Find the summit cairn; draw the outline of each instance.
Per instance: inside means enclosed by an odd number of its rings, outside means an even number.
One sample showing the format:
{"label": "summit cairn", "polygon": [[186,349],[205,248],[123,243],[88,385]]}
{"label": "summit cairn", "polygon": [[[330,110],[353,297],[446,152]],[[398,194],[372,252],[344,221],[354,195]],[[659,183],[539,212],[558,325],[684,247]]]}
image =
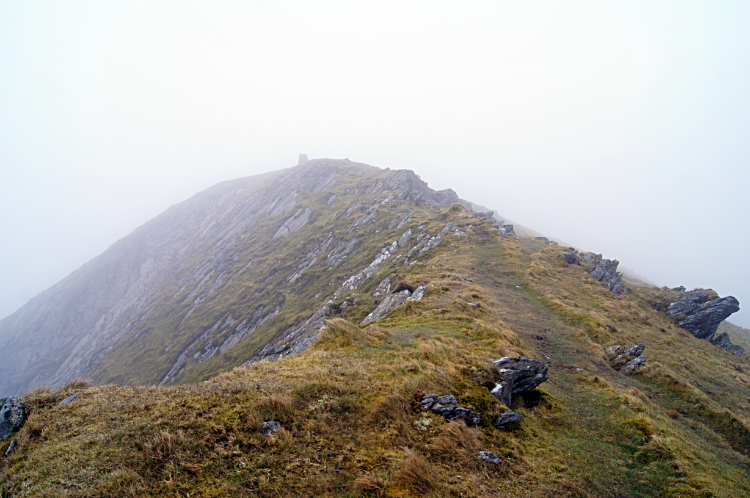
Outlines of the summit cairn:
{"label": "summit cairn", "polygon": [[307,154],[300,154],[299,157],[298,161],[298,165],[304,164],[305,163],[309,161]]}

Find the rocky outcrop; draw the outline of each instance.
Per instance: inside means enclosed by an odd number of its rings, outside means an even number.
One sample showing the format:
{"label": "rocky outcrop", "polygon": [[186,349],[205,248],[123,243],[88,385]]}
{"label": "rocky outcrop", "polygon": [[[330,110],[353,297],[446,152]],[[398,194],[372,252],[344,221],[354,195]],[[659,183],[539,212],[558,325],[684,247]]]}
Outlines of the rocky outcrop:
{"label": "rocky outcrop", "polygon": [[440,396],[436,394],[429,394],[421,398],[422,409],[431,411],[449,420],[460,420],[466,423],[467,426],[476,426],[481,422],[481,418],[480,414],[471,410],[459,406],[455,397],[451,395]]}
{"label": "rocky outcrop", "polygon": [[279,228],[272,238],[275,239],[283,235],[296,232],[306,224],[309,219],[312,212],[310,208],[308,207],[304,209],[300,209],[290,218],[285,221]]}
{"label": "rocky outcrop", "polygon": [[626,348],[621,345],[615,345],[608,347],[605,351],[610,362],[611,367],[619,371],[625,375],[629,375],[636,372],[642,366],[646,363],[646,357],[642,353],[645,351],[646,343],[640,343]]}
{"label": "rocky outcrop", "polygon": [[705,292],[699,291],[695,291],[670,304],[667,309],[666,314],[668,316],[673,317],[681,315],[686,315],[694,313],[700,309],[702,305],[708,301],[708,296]]}
{"label": "rocky outcrop", "polygon": [[616,260],[603,259],[590,274],[595,280],[600,281],[607,284],[608,289],[618,295],[623,289],[622,276],[617,270],[619,262]]}
{"label": "rocky outcrop", "polygon": [[740,309],[739,302],[735,297],[731,296],[725,297],[706,302],[678,323],[679,326],[690,331],[696,337],[708,340],[712,340],[721,322]]}
{"label": "rocky outcrop", "polygon": [[713,344],[729,352],[738,356],[741,356],[745,351],[744,347],[740,345],[736,345],[731,342],[728,332],[723,332],[710,341],[713,343]]}
{"label": "rocky outcrop", "polygon": [[498,369],[501,380],[490,393],[507,406],[511,406],[511,396],[530,391],[548,379],[548,365],[543,362],[523,357],[505,357],[492,361]]}
{"label": "rocky outcrop", "polygon": [[17,431],[24,425],[29,414],[29,410],[22,402],[19,398],[13,397],[7,398],[0,398],[0,441],[3,441]]}
{"label": "rocky outcrop", "polygon": [[378,305],[374,311],[369,314],[361,323],[363,325],[380,320],[396,308],[405,304],[408,300],[417,301],[421,300],[426,290],[426,286],[419,286],[413,293],[407,289],[395,292],[389,295]]}
{"label": "rocky outcrop", "polygon": [[263,360],[274,361],[286,355],[298,354],[306,350],[317,338],[320,332],[325,326],[325,320],[331,313],[331,305],[334,303],[330,300],[300,325],[296,327],[292,327],[277,335],[249,360],[242,365],[248,366],[257,361]]}

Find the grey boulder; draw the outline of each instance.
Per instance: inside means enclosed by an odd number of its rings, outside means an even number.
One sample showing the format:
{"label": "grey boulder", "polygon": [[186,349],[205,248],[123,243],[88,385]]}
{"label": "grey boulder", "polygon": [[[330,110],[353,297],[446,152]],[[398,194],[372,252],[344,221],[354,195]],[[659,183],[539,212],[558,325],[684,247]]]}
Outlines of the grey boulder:
{"label": "grey boulder", "polygon": [[530,391],[548,379],[548,365],[543,362],[523,357],[506,357],[498,359],[492,361],[497,366],[502,382],[498,383],[490,393],[507,406],[510,407],[512,395],[521,394]]}
{"label": "grey boulder", "polygon": [[619,262],[616,260],[603,259],[590,274],[595,280],[600,281],[607,284],[609,290],[617,294],[621,292],[623,287],[622,280],[622,275],[617,270]]}
{"label": "grey boulder", "polygon": [[495,464],[501,464],[503,459],[499,456],[493,453],[485,451],[479,451],[479,459],[484,462]]}
{"label": "grey boulder", "polygon": [[740,309],[739,302],[735,297],[731,296],[717,299],[705,303],[697,310],[678,323],[679,326],[688,330],[696,337],[710,341],[714,336],[721,322]]}
{"label": "grey boulder", "polygon": [[5,440],[12,434],[20,429],[24,424],[28,416],[29,411],[23,404],[19,398],[13,397],[7,398],[0,398],[1,407],[0,410],[0,440]]}

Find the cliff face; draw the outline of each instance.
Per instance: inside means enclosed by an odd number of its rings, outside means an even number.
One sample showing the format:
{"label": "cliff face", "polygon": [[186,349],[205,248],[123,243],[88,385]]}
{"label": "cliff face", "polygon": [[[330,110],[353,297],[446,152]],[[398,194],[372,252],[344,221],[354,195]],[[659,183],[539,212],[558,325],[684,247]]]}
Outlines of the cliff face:
{"label": "cliff face", "polygon": [[[0,350],[7,352],[0,364],[0,394],[19,394],[37,385],[57,385],[82,375],[100,382],[133,383],[165,383],[177,380],[186,372],[210,360],[215,371],[243,363],[280,331],[300,323],[329,299],[354,268],[375,256],[387,237],[409,225],[411,211],[430,212],[460,200],[453,191],[434,192],[411,171],[387,171],[344,160],[313,160],[285,171],[221,183],[171,208],[111,246],[108,250],[0,322]],[[400,222],[388,227],[398,217]]]}

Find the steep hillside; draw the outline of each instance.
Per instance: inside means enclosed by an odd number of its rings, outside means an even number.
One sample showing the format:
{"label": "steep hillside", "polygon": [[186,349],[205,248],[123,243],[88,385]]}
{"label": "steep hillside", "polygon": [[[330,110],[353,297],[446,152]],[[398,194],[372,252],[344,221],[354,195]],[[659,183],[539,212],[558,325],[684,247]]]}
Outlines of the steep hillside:
{"label": "steep hillside", "polygon": [[98,383],[139,384],[167,383],[204,377],[244,363],[275,334],[300,323],[331,298],[338,285],[375,259],[385,241],[415,225],[412,219],[459,201],[454,191],[434,192],[411,171],[388,171],[344,160],[315,160],[285,171],[221,183],[170,209],[116,243],[102,254],[0,322],[0,350],[13,351],[0,362],[0,394],[19,394],[37,385],[59,386],[67,380],[85,375]]}
{"label": "steep hillside", "polygon": [[[202,317],[195,334],[211,332],[194,344],[195,336],[183,338],[164,368],[139,387],[89,386],[75,381],[56,391],[36,390],[24,399],[32,414],[14,438],[18,443],[0,463],[0,496],[470,496],[736,497],[750,495],[750,365],[745,358],[730,353],[676,325],[682,315],[668,316],[669,304],[692,295],[684,290],[627,284],[618,294],[591,275],[602,261],[592,253],[576,253],[535,238],[517,238],[490,219],[457,206],[439,208],[440,197],[428,202],[400,200],[383,178],[403,178],[404,172],[379,172],[356,166],[359,187],[344,185],[347,168],[340,166],[331,192],[310,195],[273,222],[257,222],[265,233],[235,263],[238,282],[257,264],[265,269],[233,292],[217,290],[215,294],[236,296],[214,309],[209,298],[196,302],[225,272],[213,261],[214,272],[183,275],[163,291],[163,304],[151,313],[170,324]],[[532,358],[547,366],[549,379],[534,389],[512,396],[508,408],[490,392],[511,377],[491,361],[506,356]],[[459,406],[482,417],[477,426],[445,418],[421,405],[425,394],[454,395]],[[97,364],[100,372],[129,371],[127,361],[138,361],[136,339],[111,348],[135,355],[105,355]],[[133,327],[144,341],[144,357],[163,350],[177,336],[168,331]],[[279,311],[226,351],[220,349],[234,332],[220,336],[230,314],[233,332],[243,323],[256,323],[279,306]],[[644,362],[623,364],[616,347],[645,344]],[[295,232],[272,238],[304,213],[310,207],[309,220]],[[494,427],[497,420],[511,411],[524,416],[519,426]],[[263,436],[263,422],[279,422],[280,431]],[[178,385],[154,386],[171,370]],[[249,362],[199,383],[227,365]],[[60,401],[78,391],[81,396],[61,407]],[[499,459],[480,460],[480,451],[492,452]],[[169,311],[180,314],[172,323]],[[199,260],[211,260],[209,250]],[[217,346],[219,351],[200,363]]]}

